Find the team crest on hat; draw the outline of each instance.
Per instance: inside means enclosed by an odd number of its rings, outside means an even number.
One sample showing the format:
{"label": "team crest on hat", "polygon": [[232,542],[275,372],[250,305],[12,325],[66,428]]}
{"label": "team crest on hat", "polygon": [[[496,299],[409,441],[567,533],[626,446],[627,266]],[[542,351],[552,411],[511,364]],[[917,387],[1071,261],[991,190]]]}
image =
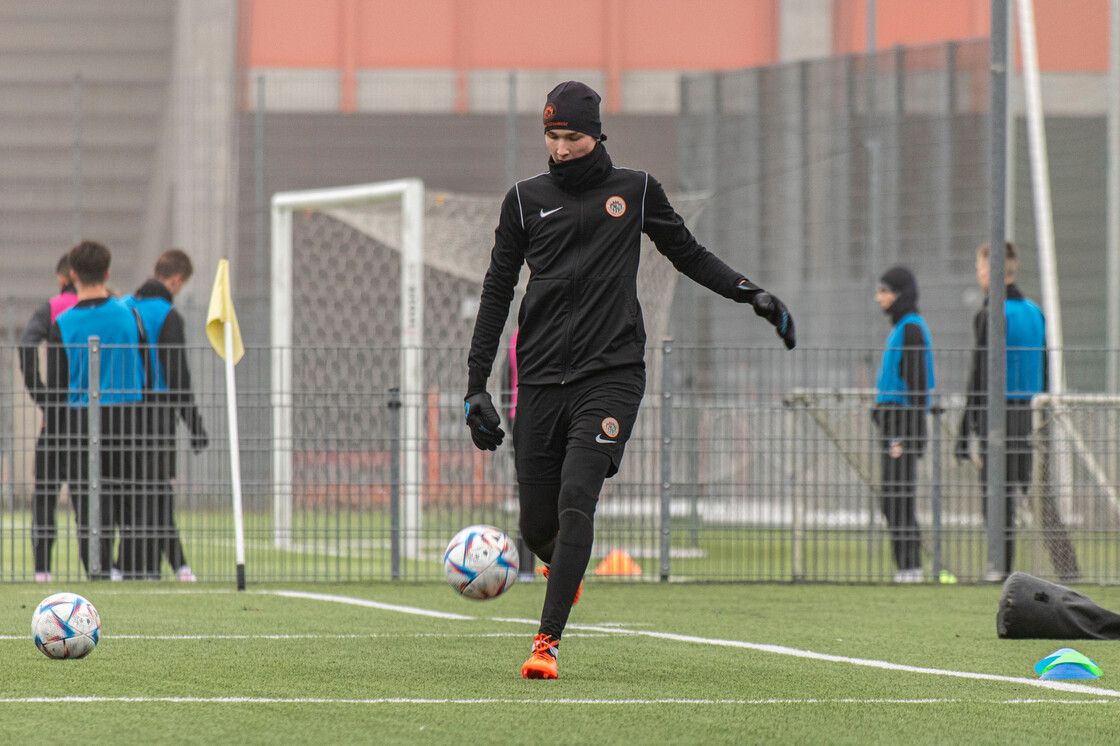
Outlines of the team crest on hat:
{"label": "team crest on hat", "polygon": [[607,213],[613,217],[620,217],[626,212],[626,201],[618,195],[612,196],[606,201],[605,206]]}
{"label": "team crest on hat", "polygon": [[604,434],[612,438],[617,437],[619,433],[619,423],[614,417],[607,417],[602,421],[601,426]]}
{"label": "team crest on hat", "polygon": [[556,107],[552,102],[548,102],[545,108],[544,107],[543,117],[545,124],[548,125],[552,121],[555,116],[556,112]]}

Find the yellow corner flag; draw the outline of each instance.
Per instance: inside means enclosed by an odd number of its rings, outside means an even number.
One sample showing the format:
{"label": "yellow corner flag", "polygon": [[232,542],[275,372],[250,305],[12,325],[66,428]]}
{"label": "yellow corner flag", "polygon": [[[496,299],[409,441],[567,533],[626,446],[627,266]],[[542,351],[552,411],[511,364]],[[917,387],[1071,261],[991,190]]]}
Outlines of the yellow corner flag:
{"label": "yellow corner flag", "polygon": [[229,321],[232,328],[232,343],[233,363],[237,364],[244,354],[244,350],[239,327],[231,296],[228,259],[221,259],[219,263],[210,301],[206,327],[207,335],[213,347],[222,358],[226,358],[224,325]]}

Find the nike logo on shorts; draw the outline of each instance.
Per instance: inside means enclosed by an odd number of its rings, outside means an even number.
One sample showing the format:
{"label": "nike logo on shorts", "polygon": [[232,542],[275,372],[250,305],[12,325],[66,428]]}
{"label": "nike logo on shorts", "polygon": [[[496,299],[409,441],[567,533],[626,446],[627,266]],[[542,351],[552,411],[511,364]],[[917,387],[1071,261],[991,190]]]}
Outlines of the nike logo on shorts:
{"label": "nike logo on shorts", "polygon": [[605,439],[602,434],[597,434],[595,438],[595,442],[606,444],[614,444],[618,441],[615,440]]}
{"label": "nike logo on shorts", "polygon": [[544,218],[562,209],[562,206],[546,211],[542,207],[540,210],[540,217]]}

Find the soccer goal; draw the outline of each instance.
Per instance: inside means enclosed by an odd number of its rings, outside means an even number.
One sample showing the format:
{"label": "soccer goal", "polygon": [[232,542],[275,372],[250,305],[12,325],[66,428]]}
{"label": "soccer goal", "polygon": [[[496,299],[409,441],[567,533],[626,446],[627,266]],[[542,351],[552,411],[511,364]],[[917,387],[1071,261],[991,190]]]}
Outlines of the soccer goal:
{"label": "soccer goal", "polygon": [[[315,258],[322,266],[310,267],[307,261],[296,262],[294,214],[300,213],[309,218],[316,212],[387,204],[396,214],[399,233],[390,243],[399,248],[399,371],[397,377],[401,408],[401,438],[406,445],[418,441],[423,361],[423,248],[424,186],[418,178],[393,181],[325,189],[278,193],[272,199],[271,337],[272,341],[271,402],[273,417],[273,450],[274,542],[277,547],[292,548],[294,405],[293,345],[296,326],[294,289],[301,280],[315,280],[305,274],[333,264],[361,272],[362,262],[347,264],[343,251],[324,247],[327,255]],[[411,557],[417,556],[420,525],[419,487],[420,451],[415,447],[404,447],[401,452],[402,535],[404,554]],[[325,291],[313,298],[310,287],[299,301],[320,305],[326,298]],[[317,335],[312,323],[303,322],[300,333]],[[373,283],[378,270],[369,266],[367,280]],[[296,277],[297,265],[303,277]]]}
{"label": "soccer goal", "polygon": [[[386,548],[395,563],[400,559],[430,559],[441,552],[466,511],[490,511],[479,517],[495,522],[507,521],[512,493],[512,461],[509,457],[487,458],[470,448],[461,416],[466,374],[466,358],[502,196],[463,194],[428,189],[418,178],[383,182],[276,194],[272,200],[271,373],[273,544],[279,548],[340,556],[383,556]],[[494,395],[500,396],[500,361],[495,361]],[[516,317],[511,313],[506,340]]]}

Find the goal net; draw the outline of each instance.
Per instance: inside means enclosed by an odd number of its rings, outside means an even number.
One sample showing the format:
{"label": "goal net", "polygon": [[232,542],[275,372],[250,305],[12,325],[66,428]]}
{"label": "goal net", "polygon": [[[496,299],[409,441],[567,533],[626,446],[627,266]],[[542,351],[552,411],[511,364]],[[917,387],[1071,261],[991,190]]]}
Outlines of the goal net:
{"label": "goal net", "polygon": [[[272,204],[272,367],[274,542],[279,547],[296,548],[301,543],[300,510],[328,506],[392,509],[398,503],[403,555],[414,558],[421,550],[422,512],[436,505],[468,506],[509,504],[513,494],[512,458],[485,459],[471,448],[460,418],[466,377],[466,357],[503,196],[430,191],[417,179],[275,194]],[[637,287],[651,344],[666,336],[677,271],[644,239]],[[501,391],[516,311],[528,274],[524,269],[489,385],[497,400],[506,401],[509,392]],[[676,196],[673,204],[686,220],[698,215],[704,203],[703,196]],[[651,364],[649,390],[660,384]]]}
{"label": "goal net", "polygon": [[[1067,533],[1081,534],[1113,531],[1120,527],[1120,456],[1114,448],[1115,434],[1120,426],[1120,394],[1071,394],[1037,394],[1032,401],[1033,421],[1034,480],[1037,487],[1033,508],[1037,512],[1044,531],[1043,538],[1059,576],[1074,581],[1082,572],[1077,555],[1069,544]],[[1094,566],[1085,568],[1090,575],[1095,572],[1096,557],[1086,556],[1083,561]]]}

